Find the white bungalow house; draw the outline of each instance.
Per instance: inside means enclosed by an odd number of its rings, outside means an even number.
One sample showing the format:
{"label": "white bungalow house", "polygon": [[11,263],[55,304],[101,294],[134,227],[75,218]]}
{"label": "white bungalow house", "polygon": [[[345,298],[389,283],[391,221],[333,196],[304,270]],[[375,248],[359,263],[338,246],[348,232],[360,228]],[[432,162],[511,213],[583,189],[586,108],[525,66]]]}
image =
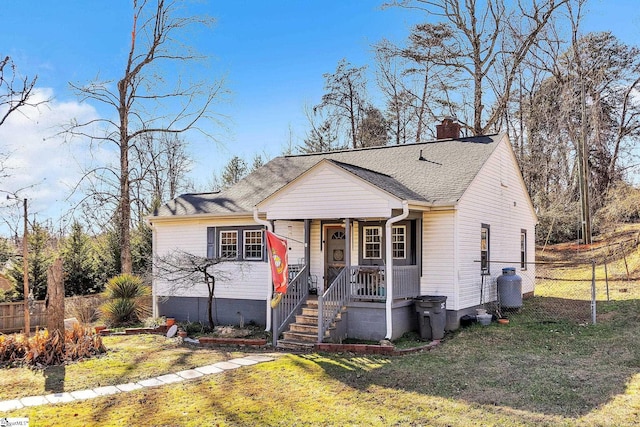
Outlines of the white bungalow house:
{"label": "white bungalow house", "polygon": [[[228,277],[215,285],[214,320],[221,324],[258,323],[274,329],[276,338],[288,329],[316,289],[319,315],[311,332],[322,342],[338,316],[342,320],[334,332],[339,338],[394,339],[417,327],[413,299],[420,295],[446,296],[447,329],[456,329],[463,314],[474,313],[481,303],[496,298],[495,284],[501,268],[490,263],[492,259],[512,262],[523,279],[523,293],[533,293],[534,261],[534,229],[537,219],[506,134],[442,139],[431,142],[378,147],[275,158],[233,186],[219,193],[185,194],[161,207],[149,220],[153,229],[153,252],[156,257],[178,250],[196,255],[228,259],[217,266]],[[193,321],[206,320],[207,292],[204,283],[187,289],[174,289],[160,279],[154,279],[153,288],[155,314]],[[265,227],[288,240],[291,284],[278,308],[271,310],[272,285],[265,253]]]}

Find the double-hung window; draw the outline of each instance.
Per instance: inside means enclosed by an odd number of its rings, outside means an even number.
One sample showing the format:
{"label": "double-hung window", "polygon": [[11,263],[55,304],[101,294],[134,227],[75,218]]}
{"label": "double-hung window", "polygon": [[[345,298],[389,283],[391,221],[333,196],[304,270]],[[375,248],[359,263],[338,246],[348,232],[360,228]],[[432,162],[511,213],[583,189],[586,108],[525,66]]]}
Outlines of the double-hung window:
{"label": "double-hung window", "polygon": [[243,241],[243,258],[246,260],[261,260],[263,257],[263,234],[262,230],[244,230]]}
{"label": "double-hung window", "polygon": [[219,237],[219,254],[220,258],[225,259],[238,259],[238,230],[221,230]]}
{"label": "double-hung window", "polygon": [[406,226],[404,225],[392,226],[392,251],[394,259],[406,259],[406,241],[407,243]]}
{"label": "double-hung window", "polygon": [[364,259],[382,259],[382,228],[378,226],[367,226],[363,227],[364,241]]}
{"label": "double-hung window", "polygon": [[211,259],[216,258],[227,260],[252,261],[261,261],[265,259],[264,237],[264,233],[262,229],[251,228],[247,227],[207,227],[207,258]]}

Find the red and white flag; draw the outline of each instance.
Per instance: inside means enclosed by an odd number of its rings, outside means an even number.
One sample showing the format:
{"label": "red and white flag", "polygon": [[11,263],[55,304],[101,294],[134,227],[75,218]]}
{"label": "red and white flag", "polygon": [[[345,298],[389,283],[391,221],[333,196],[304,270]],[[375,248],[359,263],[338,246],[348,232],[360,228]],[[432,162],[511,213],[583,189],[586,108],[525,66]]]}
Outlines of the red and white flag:
{"label": "red and white flag", "polygon": [[287,250],[288,246],[286,240],[279,237],[273,233],[267,230],[266,233],[268,254],[271,265],[272,278],[275,292],[282,294],[286,293],[288,285],[288,259]]}

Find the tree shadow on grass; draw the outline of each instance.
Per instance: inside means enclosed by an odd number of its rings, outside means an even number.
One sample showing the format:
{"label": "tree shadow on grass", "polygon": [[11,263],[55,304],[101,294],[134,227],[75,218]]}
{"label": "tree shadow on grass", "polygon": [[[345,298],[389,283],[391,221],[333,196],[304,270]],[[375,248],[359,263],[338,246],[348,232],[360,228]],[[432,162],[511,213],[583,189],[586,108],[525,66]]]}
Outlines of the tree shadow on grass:
{"label": "tree shadow on grass", "polygon": [[44,385],[45,391],[51,393],[60,393],[64,392],[66,370],[65,365],[58,365],[56,366],[50,366],[44,369],[45,384]]}
{"label": "tree shadow on grass", "polygon": [[322,367],[328,375],[364,392],[374,386],[408,391],[426,396],[434,396],[494,407],[505,407],[539,416],[581,417],[605,406],[624,393],[640,367],[640,350],[628,344],[640,340],[640,300],[616,302],[615,308],[609,307],[609,319],[596,325],[584,325],[574,322],[563,321],[519,324],[516,318],[507,327],[495,324],[487,327],[476,325],[448,335],[441,345],[429,352],[394,357],[321,354],[302,356]]}

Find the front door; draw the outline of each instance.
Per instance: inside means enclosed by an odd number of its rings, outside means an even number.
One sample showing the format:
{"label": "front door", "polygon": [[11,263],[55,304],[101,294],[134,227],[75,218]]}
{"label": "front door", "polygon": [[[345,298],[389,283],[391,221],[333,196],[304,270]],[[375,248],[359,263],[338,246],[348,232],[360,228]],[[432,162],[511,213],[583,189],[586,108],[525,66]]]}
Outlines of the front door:
{"label": "front door", "polygon": [[344,227],[338,226],[326,227],[325,252],[325,289],[327,289],[346,265],[345,240],[345,231]]}

